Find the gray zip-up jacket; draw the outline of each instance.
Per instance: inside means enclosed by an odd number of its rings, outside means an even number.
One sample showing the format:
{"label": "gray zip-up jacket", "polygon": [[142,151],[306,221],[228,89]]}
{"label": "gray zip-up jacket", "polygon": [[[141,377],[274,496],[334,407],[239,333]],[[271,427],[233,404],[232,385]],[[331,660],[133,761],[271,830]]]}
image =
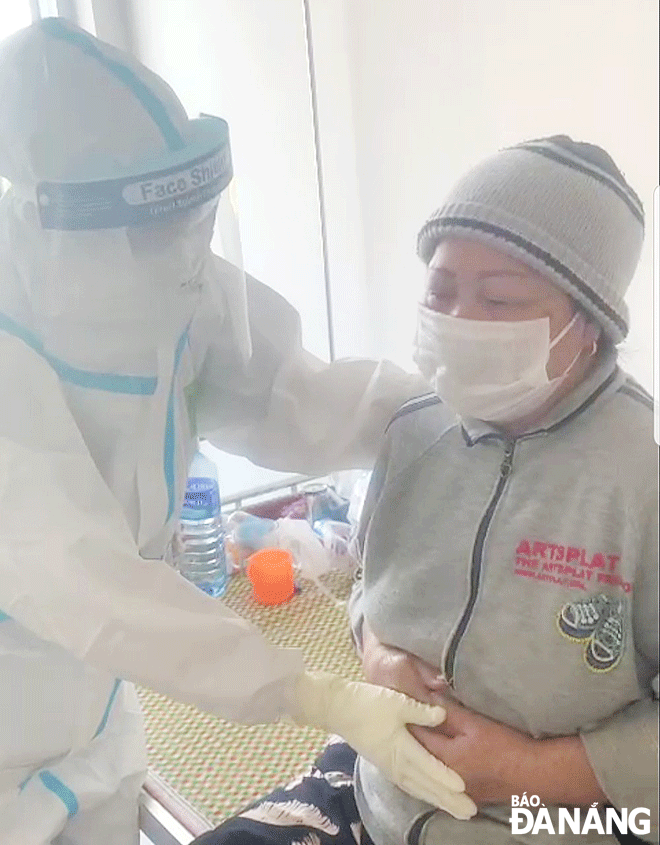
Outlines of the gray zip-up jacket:
{"label": "gray zip-up jacket", "polygon": [[[358,646],[363,617],[381,642],[404,649],[440,669],[463,705],[536,738],[579,734],[600,785],[615,809],[645,807],[651,811],[651,832],[643,839],[657,843],[658,501],[658,453],[652,437],[652,401],[639,385],[619,369],[614,352],[600,361],[587,379],[555,407],[542,427],[511,440],[481,421],[459,420],[433,395],[407,402],[390,423],[365,503],[360,530],[363,576],[351,596],[351,621]],[[365,760],[357,760],[356,795],[362,818],[376,845],[452,845],[512,843],[616,842],[613,836],[596,834],[511,835],[510,806],[483,807],[473,821],[459,821],[402,793]]]}

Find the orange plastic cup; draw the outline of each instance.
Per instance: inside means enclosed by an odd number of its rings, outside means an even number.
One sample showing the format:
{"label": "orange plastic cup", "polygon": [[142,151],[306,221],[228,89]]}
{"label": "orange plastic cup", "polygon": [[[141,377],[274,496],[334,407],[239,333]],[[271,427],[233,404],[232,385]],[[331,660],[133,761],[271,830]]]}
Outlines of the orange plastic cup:
{"label": "orange plastic cup", "polygon": [[287,601],[294,595],[293,558],[289,551],[276,548],[264,548],[251,555],[247,561],[246,573],[253,586],[253,591],[256,601],[264,605],[277,605]]}

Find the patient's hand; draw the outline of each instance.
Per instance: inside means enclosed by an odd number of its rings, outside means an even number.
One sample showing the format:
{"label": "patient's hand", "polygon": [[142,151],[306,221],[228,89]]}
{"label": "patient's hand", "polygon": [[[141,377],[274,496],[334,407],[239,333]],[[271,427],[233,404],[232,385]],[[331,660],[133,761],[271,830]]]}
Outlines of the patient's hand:
{"label": "patient's hand", "polygon": [[396,690],[425,703],[443,705],[447,712],[447,721],[433,728],[408,726],[409,731],[429,752],[463,777],[467,793],[477,805],[510,803],[511,795],[537,794],[545,804],[586,805],[607,800],[590,767],[583,745],[577,736],[559,737],[538,740],[463,707],[451,694],[452,690],[436,669],[408,652],[380,643],[364,621],[363,630],[363,671],[368,681]]}
{"label": "patient's hand", "polygon": [[369,628],[365,620],[363,624],[362,636],[363,658],[363,671],[367,681],[396,690],[425,703],[434,704],[438,702],[438,694],[445,696],[450,695],[450,688],[439,673],[438,669],[409,653],[400,649],[382,644]]}

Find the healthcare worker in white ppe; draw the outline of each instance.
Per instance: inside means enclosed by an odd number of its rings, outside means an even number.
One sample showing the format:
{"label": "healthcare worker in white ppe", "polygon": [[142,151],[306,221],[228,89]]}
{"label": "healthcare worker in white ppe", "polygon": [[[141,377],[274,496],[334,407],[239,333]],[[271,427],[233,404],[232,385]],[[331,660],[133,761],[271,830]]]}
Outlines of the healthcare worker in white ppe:
{"label": "healthcare worker in white ppe", "polygon": [[0,723],[0,844],[5,845],[127,845],[138,841],[137,800],[147,765],[142,720],[132,681],[234,721],[253,723],[287,718],[338,733],[407,791],[464,818],[475,810],[461,779],[417,744],[404,725],[440,723],[445,713],[383,688],[305,671],[300,652],[272,647],[256,629],[182,578],[167,562],[198,431],[216,443],[273,466],[309,472],[369,464],[390,414],[423,383],[391,366],[359,361],[326,365],[301,351],[298,314],[280,297],[210,251],[215,218],[225,226],[222,205],[232,173],[226,124],[218,118],[189,119],[170,87],[138,62],[62,20],[52,17],[23,30],[0,45],[0,174],[11,183],[0,202]]}

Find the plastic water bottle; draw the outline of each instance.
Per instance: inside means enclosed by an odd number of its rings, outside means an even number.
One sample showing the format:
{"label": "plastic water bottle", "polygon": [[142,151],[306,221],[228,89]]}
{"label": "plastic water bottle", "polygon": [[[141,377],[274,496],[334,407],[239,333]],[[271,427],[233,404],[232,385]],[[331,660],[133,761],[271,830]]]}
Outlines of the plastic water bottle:
{"label": "plastic water bottle", "polygon": [[184,503],[180,520],[179,545],[177,568],[182,575],[214,598],[220,596],[226,591],[228,577],[224,544],[224,532],[221,511],[217,469],[214,463],[200,452],[197,452],[191,464]]}

